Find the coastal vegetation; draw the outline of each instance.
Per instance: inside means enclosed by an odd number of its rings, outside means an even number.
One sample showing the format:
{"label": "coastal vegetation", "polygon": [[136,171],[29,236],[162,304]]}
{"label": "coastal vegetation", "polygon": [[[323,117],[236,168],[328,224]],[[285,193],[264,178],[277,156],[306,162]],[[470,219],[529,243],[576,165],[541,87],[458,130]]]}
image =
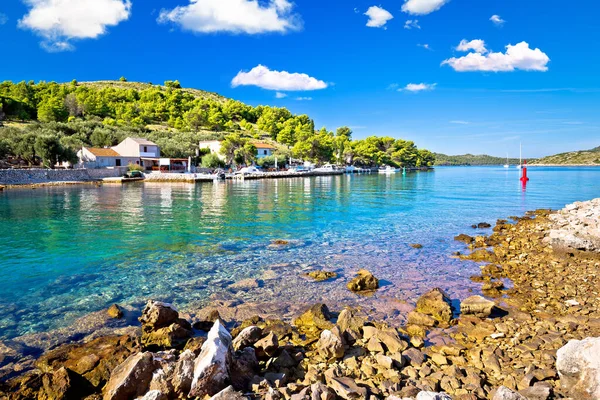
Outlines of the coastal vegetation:
{"label": "coastal vegetation", "polygon": [[[474,155],[470,154],[460,155],[448,155],[437,153],[435,153],[435,165],[444,166],[471,166],[494,165],[504,165],[507,161],[506,158],[486,155]],[[519,165],[519,158],[509,158],[508,163],[511,165]]]}
{"label": "coastal vegetation", "polygon": [[[320,164],[330,162],[373,166],[386,164],[411,167],[432,166],[436,160],[433,153],[416,147],[415,142],[387,137],[370,137],[353,141],[351,128],[341,127],[332,132],[326,128],[316,129],[314,122],[308,115],[295,115],[285,108],[259,105],[255,107],[205,91],[183,88],[177,80],[167,81],[162,85],[130,82],[123,77],[118,81],[82,82],[59,83],[53,82],[0,82],[0,159],[11,157],[29,165],[42,164],[49,167],[61,161],[75,162],[77,151],[83,146],[103,147],[115,145],[128,136],[145,137],[157,143],[165,157],[188,157],[201,153],[197,143],[202,140],[223,140],[227,163],[248,164],[257,160],[253,140],[269,141],[276,149],[275,156],[284,160],[290,157]],[[208,165],[217,164],[213,157],[201,163]]]}
{"label": "coastal vegetation", "polygon": [[545,157],[534,161],[530,164],[539,165],[600,165],[600,146],[593,149],[584,151],[567,152]]}

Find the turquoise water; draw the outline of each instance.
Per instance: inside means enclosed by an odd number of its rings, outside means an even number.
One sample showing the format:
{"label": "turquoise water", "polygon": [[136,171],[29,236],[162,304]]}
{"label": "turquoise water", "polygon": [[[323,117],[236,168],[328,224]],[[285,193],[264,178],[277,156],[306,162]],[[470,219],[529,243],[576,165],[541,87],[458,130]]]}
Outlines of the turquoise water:
{"label": "turquoise water", "polygon": [[[173,302],[183,309],[199,306],[214,298],[234,298],[242,301],[294,303],[298,304],[320,300],[332,303],[383,301],[393,298],[410,302],[431,287],[440,286],[459,299],[478,289],[468,278],[479,270],[477,265],[452,259],[451,252],[464,249],[451,238],[458,233],[476,233],[471,224],[525,213],[535,208],[558,208],[574,201],[600,197],[600,168],[530,168],[531,181],[523,191],[516,169],[455,167],[408,174],[345,176],[200,184],[134,184],[118,186],[47,187],[35,190],[13,190],[0,192],[0,337],[9,338],[70,325],[76,318],[116,303],[137,304],[151,297]],[[382,281],[384,286],[374,299],[359,299],[344,288],[346,280],[360,267],[370,268]],[[321,284],[312,284],[299,277],[301,271],[318,266],[338,271],[342,278]],[[259,278],[261,287],[242,292],[229,287],[232,283],[248,277]],[[290,239],[290,246],[269,246],[273,239]],[[420,251],[410,247],[411,242],[424,245]]]}

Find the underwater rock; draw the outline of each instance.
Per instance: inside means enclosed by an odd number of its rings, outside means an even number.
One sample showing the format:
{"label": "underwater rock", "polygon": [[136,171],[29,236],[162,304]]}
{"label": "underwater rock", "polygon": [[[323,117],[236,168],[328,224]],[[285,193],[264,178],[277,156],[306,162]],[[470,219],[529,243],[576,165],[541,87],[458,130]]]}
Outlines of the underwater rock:
{"label": "underwater rock", "polygon": [[338,277],[338,274],[334,272],[319,270],[316,271],[312,271],[305,274],[304,275],[309,277],[319,282]]}
{"label": "underwater rock", "polygon": [[431,316],[436,320],[443,323],[449,323],[452,318],[452,308],[450,299],[441,289],[435,288],[422,296],[418,299],[416,307],[416,311]]}
{"label": "underwater rock", "polygon": [[348,289],[353,292],[372,291],[379,289],[379,280],[371,273],[364,269],[358,270],[357,276],[350,281],[347,285]]}
{"label": "underwater rock", "polygon": [[113,304],[108,308],[107,313],[111,318],[116,319],[120,319],[124,316],[122,308],[119,305]]}

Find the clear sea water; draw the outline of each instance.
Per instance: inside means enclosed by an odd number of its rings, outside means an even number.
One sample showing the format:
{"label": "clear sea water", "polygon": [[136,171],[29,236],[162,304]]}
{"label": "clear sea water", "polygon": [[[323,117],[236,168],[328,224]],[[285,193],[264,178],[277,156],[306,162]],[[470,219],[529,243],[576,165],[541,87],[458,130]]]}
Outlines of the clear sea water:
{"label": "clear sea water", "polygon": [[[468,278],[478,271],[478,265],[457,260],[450,255],[464,246],[452,240],[458,233],[490,233],[471,229],[472,223],[491,222],[538,208],[559,208],[570,202],[600,197],[600,168],[530,168],[527,188],[523,190],[515,168],[489,167],[448,167],[429,172],[389,175],[382,174],[199,184],[144,184],[56,187],[0,192],[0,339],[65,327],[84,314],[108,307],[111,303],[134,304],[152,298],[173,302],[182,310],[203,305],[214,298],[234,298],[244,301],[293,303],[298,304],[321,301],[330,303],[403,301],[414,302],[418,295],[437,285],[459,300],[478,288]],[[374,298],[360,298],[345,289],[345,282],[361,267],[367,268],[382,280],[383,287]],[[315,284],[300,277],[301,272],[317,267],[335,270],[342,276],[336,280]],[[245,278],[259,278],[260,288],[239,291],[228,286]],[[270,246],[274,239],[290,240],[289,246]],[[414,242],[424,245],[420,251],[409,246]]]}

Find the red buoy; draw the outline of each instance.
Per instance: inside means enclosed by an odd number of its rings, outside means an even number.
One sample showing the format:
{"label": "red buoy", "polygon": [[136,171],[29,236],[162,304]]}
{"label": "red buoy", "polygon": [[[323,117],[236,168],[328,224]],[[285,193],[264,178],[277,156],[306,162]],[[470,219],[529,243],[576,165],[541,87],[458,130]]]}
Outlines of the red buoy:
{"label": "red buoy", "polygon": [[525,159],[524,164],[524,165],[522,169],[522,176],[520,179],[520,181],[524,183],[530,180],[529,179],[527,176],[527,162]]}

